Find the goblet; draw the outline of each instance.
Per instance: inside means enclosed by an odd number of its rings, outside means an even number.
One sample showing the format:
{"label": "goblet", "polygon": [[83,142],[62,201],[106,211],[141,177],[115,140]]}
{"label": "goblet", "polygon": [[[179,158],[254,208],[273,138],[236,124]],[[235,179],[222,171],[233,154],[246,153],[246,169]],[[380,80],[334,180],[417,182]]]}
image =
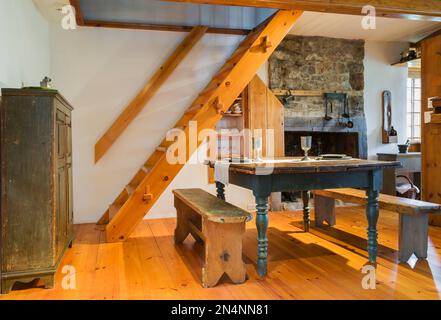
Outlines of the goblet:
{"label": "goblet", "polygon": [[263,161],[262,158],[262,137],[254,137],[253,140],[253,147],[256,153],[256,161],[259,162]]}
{"label": "goblet", "polygon": [[302,161],[307,161],[312,160],[308,157],[308,153],[312,146],[312,136],[302,136],[301,139],[301,147],[305,154],[304,159],[303,157]]}

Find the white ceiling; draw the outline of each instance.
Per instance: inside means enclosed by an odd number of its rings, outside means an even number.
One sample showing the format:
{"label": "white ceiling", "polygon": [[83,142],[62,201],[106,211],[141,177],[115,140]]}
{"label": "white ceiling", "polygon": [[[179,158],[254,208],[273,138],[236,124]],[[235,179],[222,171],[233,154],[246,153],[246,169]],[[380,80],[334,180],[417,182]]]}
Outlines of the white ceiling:
{"label": "white ceiling", "polygon": [[[274,11],[267,9],[261,9],[199,5],[183,3],[172,3],[153,0],[81,0],[81,4],[84,16],[89,19],[162,24],[187,25],[203,24],[218,27],[241,28],[251,28],[270,15]],[[372,40],[381,41],[402,41],[415,42],[423,38],[427,35],[441,28],[441,22],[417,21],[389,18],[377,18],[376,30],[364,30],[361,25],[362,16],[309,12],[305,12],[293,28],[291,34],[299,35],[320,36],[339,38]],[[58,9],[69,2],[67,0],[33,0],[44,15],[53,21],[61,17]]]}
{"label": "white ceiling", "polygon": [[416,21],[392,18],[376,18],[376,29],[372,30],[364,30],[362,27],[362,16],[309,12],[305,12],[293,28],[290,34],[313,36],[319,36],[352,39],[360,39],[382,41],[403,41],[416,42],[431,33],[441,28],[441,23],[437,22],[420,21]]}

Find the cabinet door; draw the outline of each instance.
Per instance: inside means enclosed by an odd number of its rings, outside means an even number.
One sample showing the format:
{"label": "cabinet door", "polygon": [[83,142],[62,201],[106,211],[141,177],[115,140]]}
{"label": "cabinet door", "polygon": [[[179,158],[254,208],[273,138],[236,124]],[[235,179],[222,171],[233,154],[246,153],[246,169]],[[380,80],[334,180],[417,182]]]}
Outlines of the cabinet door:
{"label": "cabinet door", "polygon": [[1,211],[0,250],[3,261],[3,272],[23,272],[31,270],[46,269],[53,267],[53,229],[51,224],[53,220],[53,191],[52,178],[55,174],[53,167],[53,110],[48,104],[48,99],[43,99],[31,96],[3,96],[1,106],[2,114],[1,143],[0,147],[2,171],[0,180],[2,187]]}
{"label": "cabinet door", "polygon": [[56,114],[56,134],[57,156],[57,164],[56,207],[57,212],[56,221],[57,230],[56,233],[57,238],[56,241],[57,256],[63,251],[67,237],[67,226],[68,222],[67,215],[67,187],[66,189],[67,183],[66,157],[67,151],[67,134],[66,129],[65,114],[57,109]]}
{"label": "cabinet door", "polygon": [[57,237],[57,256],[61,253],[65,245],[66,240],[67,236],[67,219],[66,200],[66,173],[65,166],[59,166],[57,172],[57,215],[56,219],[57,219],[56,223],[57,229],[56,233]]}
{"label": "cabinet door", "polygon": [[67,177],[66,184],[67,212],[68,217],[67,220],[67,234],[68,238],[71,238],[73,231],[73,182],[72,173],[73,175],[72,168],[72,130],[71,117],[66,115],[66,140],[67,152],[66,159]]}

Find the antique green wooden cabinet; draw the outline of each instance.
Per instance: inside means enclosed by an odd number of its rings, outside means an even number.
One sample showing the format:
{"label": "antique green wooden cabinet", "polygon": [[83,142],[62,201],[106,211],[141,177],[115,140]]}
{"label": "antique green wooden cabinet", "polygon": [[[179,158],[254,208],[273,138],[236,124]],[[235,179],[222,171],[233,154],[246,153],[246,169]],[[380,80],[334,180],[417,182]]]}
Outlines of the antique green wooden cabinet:
{"label": "antique green wooden cabinet", "polygon": [[54,286],[54,276],[65,251],[72,243],[73,232],[72,179],[71,106],[56,90],[30,89],[3,89],[1,100],[1,129],[0,133],[1,145],[1,200],[0,261],[1,293],[8,293],[16,281],[27,282],[40,278],[48,289]]}

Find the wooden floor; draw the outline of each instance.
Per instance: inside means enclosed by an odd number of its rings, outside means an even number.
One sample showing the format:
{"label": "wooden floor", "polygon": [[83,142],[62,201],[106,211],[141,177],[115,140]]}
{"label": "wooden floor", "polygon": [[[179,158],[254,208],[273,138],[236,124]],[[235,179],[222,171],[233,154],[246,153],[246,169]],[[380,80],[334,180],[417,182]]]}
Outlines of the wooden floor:
{"label": "wooden floor", "polygon": [[426,262],[412,260],[407,264],[397,265],[397,228],[398,220],[395,214],[385,211],[381,211],[379,225],[379,255],[377,271],[377,288],[373,290],[363,290],[361,283],[363,276],[361,270],[368,260],[365,248],[366,226],[363,209],[356,207],[337,208],[337,226],[326,230],[312,229],[310,233],[305,233],[300,229],[301,213],[274,213],[270,214],[269,237],[269,276],[261,281],[256,273],[256,230],[253,223],[248,224],[243,247],[249,280],[241,285],[233,285],[226,278],[217,288],[205,289],[200,286],[202,248],[189,237],[182,246],[176,247],[173,241],[175,219],[166,219],[145,221],[139,226],[131,239],[123,243],[111,244],[104,243],[104,233],[94,225],[76,226],[76,237],[73,248],[67,252],[62,264],[76,267],[76,290],[65,290],[61,288],[62,276],[60,268],[55,289],[29,288],[20,284],[17,290],[8,295],[1,296],[0,299],[431,299],[441,299],[441,228],[430,227],[429,258]]}

